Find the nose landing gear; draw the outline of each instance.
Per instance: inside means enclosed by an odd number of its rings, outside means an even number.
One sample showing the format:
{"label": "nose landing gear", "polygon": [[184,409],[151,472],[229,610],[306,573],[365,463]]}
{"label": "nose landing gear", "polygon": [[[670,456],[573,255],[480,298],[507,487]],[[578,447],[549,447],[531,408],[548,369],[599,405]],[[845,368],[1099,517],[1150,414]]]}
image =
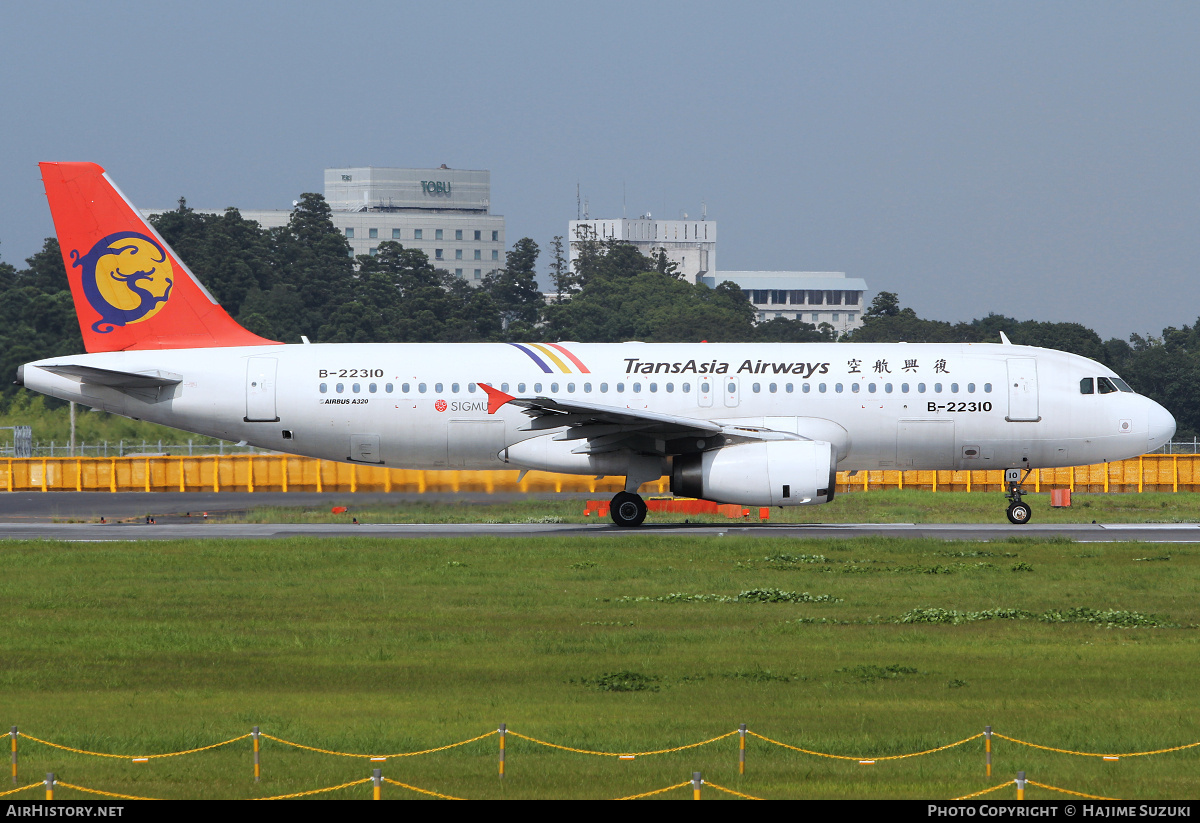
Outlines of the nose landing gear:
{"label": "nose landing gear", "polygon": [[1020,487],[1033,469],[1026,469],[1023,475],[1021,469],[1005,469],[1005,481],[1007,488],[1005,498],[1010,502],[1006,512],[1009,522],[1016,525],[1023,525],[1029,522],[1032,512],[1030,506],[1023,502],[1024,491]]}

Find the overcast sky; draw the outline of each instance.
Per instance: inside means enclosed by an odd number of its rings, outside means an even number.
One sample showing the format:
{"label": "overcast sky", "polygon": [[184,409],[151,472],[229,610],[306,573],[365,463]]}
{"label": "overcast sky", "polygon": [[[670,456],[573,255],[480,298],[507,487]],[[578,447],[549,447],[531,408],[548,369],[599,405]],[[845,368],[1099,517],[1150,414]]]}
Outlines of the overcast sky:
{"label": "overcast sky", "polygon": [[0,14],[0,257],[19,266],[53,231],[36,165],[41,159],[100,162],[139,207],[172,205],[183,194],[194,207],[286,208],[302,191],[321,191],[325,166],[448,166],[491,170],[493,211],[505,215],[509,242],[530,235],[544,248],[575,217],[577,182],[597,218],[628,215],[698,216],[702,201],[719,227],[718,265],[725,270],[833,270],[864,278],[872,291],[891,290],[923,317],[956,321],[998,312],[1024,319],[1081,321],[1106,338],[1194,323],[1200,313],[1200,4],[1069,2],[588,3],[167,3],[3,3]]}

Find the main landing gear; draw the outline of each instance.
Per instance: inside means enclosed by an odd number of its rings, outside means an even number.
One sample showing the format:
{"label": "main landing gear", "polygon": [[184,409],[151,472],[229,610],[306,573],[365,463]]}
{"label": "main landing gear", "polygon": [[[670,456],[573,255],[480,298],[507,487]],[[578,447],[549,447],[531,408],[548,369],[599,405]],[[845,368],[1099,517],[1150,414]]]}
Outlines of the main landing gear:
{"label": "main landing gear", "polygon": [[1010,501],[1006,514],[1010,523],[1017,525],[1023,525],[1028,523],[1032,514],[1030,506],[1022,500],[1025,492],[1020,487],[1032,469],[1026,469],[1023,475],[1021,469],[1005,469],[1005,481],[1007,488],[1006,499]]}
{"label": "main landing gear", "polygon": [[610,517],[617,526],[626,527],[635,527],[641,525],[647,514],[647,505],[640,495],[626,491],[622,491],[614,496],[610,504]]}

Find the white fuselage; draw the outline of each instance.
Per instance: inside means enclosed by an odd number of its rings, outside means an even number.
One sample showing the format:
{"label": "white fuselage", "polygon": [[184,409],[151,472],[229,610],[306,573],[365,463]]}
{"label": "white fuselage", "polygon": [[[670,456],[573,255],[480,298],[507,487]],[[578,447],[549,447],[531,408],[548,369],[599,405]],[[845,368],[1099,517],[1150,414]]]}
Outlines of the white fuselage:
{"label": "white fuselage", "polygon": [[[784,431],[835,444],[839,469],[956,469],[1069,466],[1124,459],[1155,449],[1174,435],[1174,419],[1157,403],[1129,391],[1081,394],[1081,379],[1116,376],[1106,367],[1082,357],[1045,349],[997,344],[566,344],[554,359],[512,344],[331,344],[132,351],[51,358],[24,366],[23,385],[47,395],[201,434],[297,454],[405,468],[528,468],[618,474],[549,447],[523,463],[509,457],[509,448],[548,431],[528,431],[530,419],[512,404],[489,414],[481,381],[518,397],[548,397]],[[64,364],[177,375],[183,382],[162,388],[133,390],[94,385],[38,368]]]}

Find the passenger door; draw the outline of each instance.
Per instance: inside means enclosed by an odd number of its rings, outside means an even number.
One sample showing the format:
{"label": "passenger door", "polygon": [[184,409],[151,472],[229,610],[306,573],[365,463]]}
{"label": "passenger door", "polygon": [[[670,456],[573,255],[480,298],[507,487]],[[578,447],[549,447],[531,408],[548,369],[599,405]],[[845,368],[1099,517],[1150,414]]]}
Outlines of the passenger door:
{"label": "passenger door", "polygon": [[276,375],[278,362],[277,358],[267,357],[251,357],[247,360],[246,383],[246,412],[244,420],[248,422],[275,422],[279,420],[276,408]]}
{"label": "passenger door", "polygon": [[1038,393],[1038,382],[1035,358],[1008,358],[1007,363],[1009,410],[1006,420],[1012,422],[1035,422],[1040,420]]}

